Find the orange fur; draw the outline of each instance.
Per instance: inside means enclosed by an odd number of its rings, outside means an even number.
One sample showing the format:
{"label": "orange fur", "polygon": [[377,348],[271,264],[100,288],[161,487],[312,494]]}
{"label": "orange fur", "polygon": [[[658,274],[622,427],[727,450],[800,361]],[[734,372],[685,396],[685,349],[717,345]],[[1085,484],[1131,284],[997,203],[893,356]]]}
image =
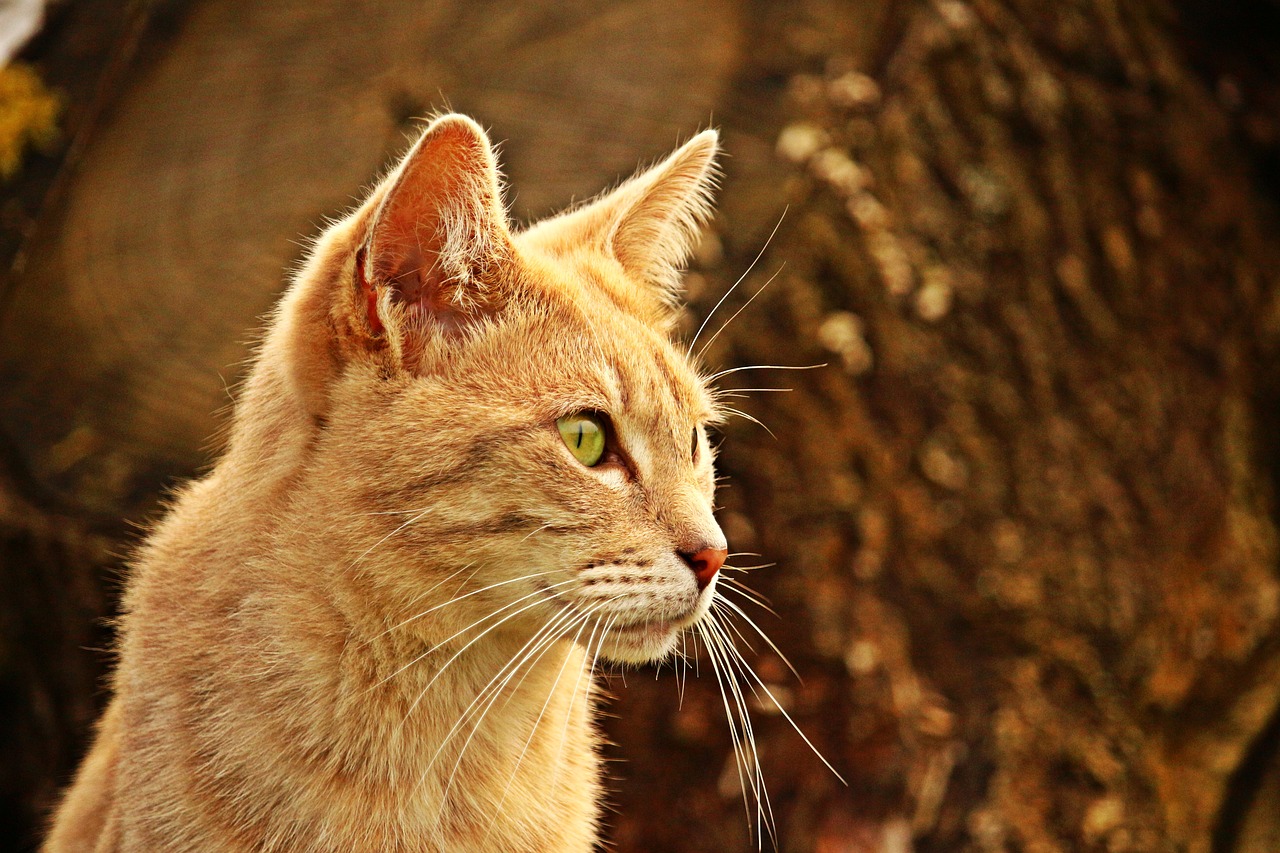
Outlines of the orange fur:
{"label": "orange fur", "polygon": [[[128,582],[112,698],[91,751],[55,818],[45,851],[587,851],[595,844],[600,793],[591,692],[592,657],[639,663],[667,655],[682,630],[705,614],[713,589],[699,590],[681,553],[725,546],[711,513],[712,455],[700,427],[717,416],[705,383],[669,339],[677,269],[708,210],[717,139],[710,131],[598,201],[515,234],[507,223],[493,154],[483,131],[467,118],[435,119],[403,161],[357,210],[325,231],[280,305],[237,406],[227,451],[207,478],[187,486],[140,551]],[[583,467],[556,432],[556,418],[584,410],[608,413],[617,452],[606,465]]]}

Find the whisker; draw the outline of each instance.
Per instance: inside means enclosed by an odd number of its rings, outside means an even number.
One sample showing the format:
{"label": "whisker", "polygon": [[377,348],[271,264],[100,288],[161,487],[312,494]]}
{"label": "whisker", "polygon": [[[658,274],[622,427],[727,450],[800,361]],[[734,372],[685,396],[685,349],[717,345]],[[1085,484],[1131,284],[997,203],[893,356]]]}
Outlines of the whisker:
{"label": "whisker", "polygon": [[[450,665],[468,648],[500,625],[520,614],[546,601],[540,597],[543,591],[538,588],[533,591],[504,605],[434,645],[397,670],[374,686],[380,686],[423,659],[449,642],[496,615],[530,598],[539,597],[539,599],[509,614],[487,628],[457,651],[437,672],[424,688],[407,713],[411,713],[426,692]],[[576,577],[554,584],[548,585],[547,589],[554,589],[577,581]]]}
{"label": "whisker", "polygon": [[[519,756],[517,758],[511,774],[495,809],[495,813],[479,846],[483,846],[501,813],[517,774],[552,701],[572,655],[567,654],[558,671],[545,700],[533,724]],[[572,642],[577,643],[586,627],[590,612],[581,617],[581,624]],[[569,713],[572,713],[572,700],[569,704]]]}
{"label": "whisker", "polygon": [[[478,705],[485,703],[467,738],[462,746],[441,798],[448,793],[467,749],[488,713],[519,670],[529,663],[531,669],[546,653],[562,631],[579,621],[585,624],[592,614],[616,600],[616,596],[598,603],[585,613],[574,609],[558,615],[540,629],[490,680],[479,692],[446,736],[424,769],[419,784],[423,781],[448,744],[475,713]],[[581,680],[581,672],[569,705],[575,700],[577,687]],[[570,717],[566,717],[566,732],[561,741],[562,750]],[[516,690],[528,674],[527,670],[517,684]]]}
{"label": "whisker", "polygon": [[[599,655],[603,647],[605,635],[613,623],[612,620],[606,626],[600,637],[600,640],[591,656],[591,663],[588,671],[591,678],[589,683],[589,687],[594,685],[594,678]],[[588,642],[587,650],[590,651],[591,641]],[[610,599],[607,603],[611,603],[614,599]]]}
{"label": "whisker", "polygon": [[723,597],[720,601],[746,622],[766,643],[780,658],[801,684],[805,681],[796,668],[786,656],[748,614],[732,601]]}
{"label": "whisker", "polygon": [[738,308],[702,346],[698,351],[697,358],[701,359],[703,355],[710,346],[729,325],[773,282],[785,267],[785,262],[751,297]]}
{"label": "whisker", "polygon": [[532,530],[521,539],[520,543],[524,542],[537,533],[541,532],[554,526],[555,522],[548,522]]}
{"label": "whisker", "polygon": [[777,618],[781,618],[777,612],[772,608],[767,598],[761,595],[735,578],[725,576],[722,581],[729,586],[716,588],[718,592],[732,592],[764,610]]}
{"label": "whisker", "polygon": [[721,627],[725,634],[726,638],[730,637],[730,632],[740,640],[743,645],[753,654],[757,653],[755,648],[748,638],[747,639],[736,625],[726,619],[732,612],[722,605],[728,600],[722,597],[718,597],[711,603],[711,607],[720,615],[726,618]]}
{"label": "whisker", "polygon": [[[837,779],[847,786],[847,781],[835,769],[804,733],[788,712],[772,693],[762,679],[749,667],[745,667],[744,671],[764,692],[773,704],[815,755]],[[776,650],[771,641],[761,631],[761,636]],[[739,608],[734,607],[740,615],[746,618]],[[754,627],[754,623],[746,619]]]}
{"label": "whisker", "polygon": [[[558,782],[564,751],[567,741],[569,727],[573,716],[567,712],[561,735],[561,739],[554,764],[554,773],[549,787],[553,789]],[[584,670],[580,669],[578,678],[575,682],[570,698],[569,706],[571,707],[576,700],[577,692],[580,687]],[[608,630],[616,619],[616,614],[606,625],[600,634],[600,646],[597,647],[596,654],[598,654]],[[600,624],[600,617],[597,617],[587,647],[588,651],[595,640],[595,632]],[[598,611],[605,604],[610,603],[618,598],[616,597],[597,606],[592,612]],[[594,675],[594,656],[589,672]]]}
{"label": "whisker", "polygon": [[370,546],[350,563],[349,567],[353,567],[358,564],[373,551],[395,535],[427,515],[436,507],[432,506],[424,509],[405,521],[397,527]]}
{"label": "whisker", "polygon": [[[497,582],[477,589],[460,596],[455,596],[442,603],[433,606],[392,626],[364,642],[371,642],[401,627],[450,605],[471,597],[496,588],[529,579],[555,573],[560,570],[548,570]],[[469,564],[431,587],[434,589],[472,564]]]}
{"label": "whisker", "polygon": [[828,366],[828,362],[810,365],[746,365],[729,368],[716,372],[707,377],[707,382],[714,382],[722,377],[743,371],[750,370],[775,369],[778,370],[809,370],[816,369]]}
{"label": "whisker", "polygon": [[[714,617],[709,614],[700,626],[705,625],[703,636],[721,692],[735,752],[735,762],[743,792],[743,802],[749,824],[751,819],[748,793],[755,800],[757,816],[755,834],[762,848],[762,835],[760,828],[764,810],[763,805],[768,799],[755,747],[754,736],[741,692],[734,678],[729,656],[715,630],[717,626]],[[733,700],[732,710],[729,701],[731,695]]]}
{"label": "whisker", "polygon": [[[510,682],[525,664],[529,663],[529,668],[517,683],[513,690],[517,690],[532,669],[560,637],[558,636],[560,629],[559,624],[564,622],[563,618],[554,618],[535,634],[536,639],[541,633],[542,637],[536,644],[529,648],[531,641],[524,646],[500,672],[507,671],[507,675],[496,686],[490,687],[496,679],[492,679],[480,692],[478,698],[487,696],[488,700],[480,711],[479,716],[472,726],[471,731],[459,750],[457,759],[451,772],[441,796],[442,800],[446,798],[448,794],[468,748],[479,731],[484,720]],[[471,716],[470,710],[477,703],[473,701],[459,722],[459,725]],[[572,611],[567,614],[569,618],[568,624],[571,625],[580,618]],[[448,742],[449,736],[440,746],[444,747]],[[548,626],[557,626],[547,631]],[[531,732],[529,742],[532,740],[533,732]],[[571,696],[570,707],[572,707],[572,700]],[[565,662],[567,666],[568,657]],[[551,698],[549,694],[548,703]],[[528,651],[524,652],[527,647]]]}
{"label": "whisker", "polygon": [[778,564],[775,562],[768,563],[749,566],[735,566],[725,565],[721,567],[724,570],[738,571],[745,572],[758,570],[768,568],[774,567]]}
{"label": "whisker", "polygon": [[764,429],[770,436],[777,440],[777,437],[769,427],[755,417],[735,408],[727,407],[720,407],[724,412],[741,417],[758,425]]}
{"label": "whisker", "polygon": [[724,293],[704,319],[693,336],[686,352],[686,357],[690,356],[698,338],[704,330],[707,324],[725,301],[745,279],[763,256],[781,225],[789,209],[789,204],[783,211],[773,229],[754,259],[729,289]]}
{"label": "whisker", "polygon": [[[412,605],[426,597],[432,592],[467,569],[475,565],[475,560],[455,570],[439,580],[426,589],[416,595],[406,603],[406,606]],[[393,626],[385,631],[366,640],[362,641],[363,645],[379,638],[399,626]]]}
{"label": "whisker", "polygon": [[[727,678],[730,673],[724,663],[722,655],[709,632],[712,621],[707,620],[707,626],[699,625],[701,637],[705,645],[709,659],[712,663],[712,670],[721,691],[721,696],[733,746],[733,753],[742,790],[742,807],[748,809],[747,815],[750,822],[751,815],[746,793],[758,793],[752,768],[746,760],[745,730],[740,730],[741,722],[740,717],[741,707],[737,708],[738,713],[734,712],[730,705],[731,685]],[[735,694],[735,705],[738,701]]]}
{"label": "whisker", "polygon": [[[493,685],[501,679],[508,670],[514,672],[550,641],[554,641],[558,632],[570,627],[577,622],[589,618],[592,611],[583,612],[573,609],[557,614],[540,628],[484,686],[478,691],[476,696],[444,739],[424,771],[423,779],[427,772],[456,732],[470,717],[476,706],[488,698]],[[465,650],[465,646],[458,654]]]}
{"label": "whisker", "polygon": [[[759,848],[763,849],[763,837],[765,832],[776,842],[774,817],[755,743],[754,733],[744,695],[736,678],[728,677],[727,681],[731,689],[738,711],[742,728],[749,738],[750,754],[754,768],[756,782],[753,792],[757,805],[756,834]],[[708,640],[714,639],[730,676],[736,671],[746,667],[745,661],[724,632],[724,628],[715,617],[708,619]],[[762,824],[765,831],[761,831]]]}
{"label": "whisker", "polygon": [[[543,654],[554,640],[557,630],[567,621],[570,625],[576,618],[576,613],[558,613],[552,620],[543,625],[479,691],[443,738],[421,773],[417,785],[423,784],[432,768],[456,735],[474,714],[478,706],[485,704],[481,716],[472,727],[471,732],[459,753],[454,769],[455,773],[484,716],[496,701],[501,691],[522,665],[540,650]],[[452,772],[441,796],[442,804],[452,784],[454,775]]]}
{"label": "whisker", "polygon": [[[370,546],[350,563],[353,568],[374,550],[394,536],[430,513],[434,508],[434,504],[419,511],[408,510],[390,511],[386,514],[415,512],[412,518],[408,519]],[[409,603],[418,601],[468,568],[475,565],[476,561],[472,562],[454,571],[414,597]],[[454,595],[447,604],[504,584],[538,576],[538,574],[550,574],[554,571],[549,571],[525,576],[524,578],[501,582],[462,596]],[[363,642],[368,643],[439,608],[433,607],[390,628]],[[525,541],[535,534],[552,526],[552,523],[547,523],[529,532],[521,541]]]}
{"label": "whisker", "polygon": [[679,663],[675,667],[677,677],[676,679],[678,687],[678,710],[682,710],[685,692],[687,674],[690,666],[687,655],[688,640],[689,632],[687,631],[681,633],[681,641],[682,647],[680,655],[677,659]]}

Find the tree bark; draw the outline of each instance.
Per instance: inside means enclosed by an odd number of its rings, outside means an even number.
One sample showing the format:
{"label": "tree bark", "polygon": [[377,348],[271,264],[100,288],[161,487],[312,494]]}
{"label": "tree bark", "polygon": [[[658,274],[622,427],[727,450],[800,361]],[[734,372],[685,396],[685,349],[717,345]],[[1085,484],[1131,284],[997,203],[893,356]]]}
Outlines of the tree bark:
{"label": "tree bark", "polygon": [[777,438],[745,425],[726,436],[727,520],[759,534],[756,549],[784,563],[760,582],[783,614],[781,646],[805,650],[794,711],[853,778],[850,792],[837,790],[812,761],[797,763],[791,734],[775,721],[759,732],[790,824],[812,827],[801,847],[893,849],[911,837],[919,849],[1210,850],[1233,773],[1278,706],[1278,583],[1272,478],[1274,459],[1274,249],[1222,111],[1179,55],[1172,9],[1101,2],[1073,5],[981,2],[908,5],[882,67],[831,53],[790,67],[778,151],[797,162],[789,213],[765,262],[783,268],[778,282],[726,330],[718,361],[734,364],[834,361],[833,367],[784,377],[794,393],[751,407]]}
{"label": "tree bark", "polygon": [[[359,39],[352,39],[349,3],[205,1],[157,6],[108,109],[71,143],[75,157],[23,240],[0,327],[0,420],[10,466],[0,561],[16,592],[3,603],[6,716],[40,759],[13,757],[13,833],[33,825],[82,741],[104,659],[94,619],[109,613],[122,530],[112,519],[152,514],[160,485],[200,465],[253,329],[300,251],[290,240],[345,203],[442,92],[510,142],[504,155],[520,216],[538,216],[612,180],[712,119],[729,151],[720,213],[691,273],[690,335],[762,250],[759,262],[709,320],[698,342],[710,367],[824,365],[807,371],[751,370],[726,375],[726,388],[790,387],[790,393],[745,392],[744,413],[723,431],[721,518],[733,546],[779,566],[742,576],[771,599],[777,618],[736,598],[796,666],[802,682],[761,642],[749,658],[781,705],[850,784],[842,786],[767,699],[756,703],[754,728],[782,851],[1259,851],[1275,849],[1280,828],[1280,602],[1274,485],[1277,468],[1276,221],[1226,90],[1207,81],[1193,4],[997,1],[626,2],[607,7],[535,4],[515,14],[501,4],[363,4]],[[718,686],[701,657],[701,679],[615,677],[607,732],[618,743],[612,840],[619,850],[737,851],[752,844]]]}

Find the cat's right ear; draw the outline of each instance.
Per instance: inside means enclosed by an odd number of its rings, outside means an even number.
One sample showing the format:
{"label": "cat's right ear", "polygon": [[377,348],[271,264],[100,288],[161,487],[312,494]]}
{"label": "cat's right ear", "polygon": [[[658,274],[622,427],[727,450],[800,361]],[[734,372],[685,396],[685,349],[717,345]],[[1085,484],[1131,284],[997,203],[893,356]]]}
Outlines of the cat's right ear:
{"label": "cat's right ear", "polygon": [[512,245],[495,157],[485,132],[469,117],[447,114],[434,120],[389,176],[376,187],[357,211],[322,234],[296,285],[282,303],[279,335],[284,339],[293,387],[310,413],[318,417],[326,410],[330,384],[352,359],[373,359],[382,369],[422,372],[432,354],[448,349],[469,326],[496,309],[501,297],[495,284]]}
{"label": "cat's right ear", "polygon": [[354,276],[364,310],[366,328],[373,336],[383,336],[407,357],[426,343],[426,338],[451,335],[483,315],[493,294],[488,292],[498,266],[508,253],[509,234],[495,157],[485,132],[471,119],[457,114],[443,116],[433,121],[393,174],[368,226],[363,246],[357,252]]}

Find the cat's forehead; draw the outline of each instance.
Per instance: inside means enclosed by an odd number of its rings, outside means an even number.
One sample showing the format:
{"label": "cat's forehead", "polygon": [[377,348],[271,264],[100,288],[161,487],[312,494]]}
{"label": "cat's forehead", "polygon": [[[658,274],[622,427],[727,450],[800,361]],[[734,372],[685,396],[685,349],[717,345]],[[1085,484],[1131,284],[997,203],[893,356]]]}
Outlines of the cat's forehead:
{"label": "cat's forehead", "polygon": [[561,351],[581,380],[589,384],[614,415],[629,415],[652,421],[693,422],[700,423],[715,419],[715,402],[684,348],[673,342],[668,334],[671,309],[643,293],[642,287],[609,270],[607,263],[579,257],[569,262],[540,263],[534,267],[549,326],[564,344]]}
{"label": "cat's forehead", "polygon": [[606,308],[587,313],[578,320],[588,328],[579,327],[579,335],[591,343],[589,351],[596,356],[587,369],[609,398],[615,415],[628,415],[655,423],[666,420],[683,425],[690,421],[701,423],[714,417],[713,401],[703,381],[686,356],[666,335],[626,312]]}
{"label": "cat's forehead", "polygon": [[[628,338],[640,345],[634,348],[614,347],[611,356],[603,366],[613,387],[611,391],[622,412],[653,420],[670,419],[702,423],[714,417],[712,402],[703,381],[665,336],[641,328],[632,330]],[[614,326],[624,325],[615,318]]]}

